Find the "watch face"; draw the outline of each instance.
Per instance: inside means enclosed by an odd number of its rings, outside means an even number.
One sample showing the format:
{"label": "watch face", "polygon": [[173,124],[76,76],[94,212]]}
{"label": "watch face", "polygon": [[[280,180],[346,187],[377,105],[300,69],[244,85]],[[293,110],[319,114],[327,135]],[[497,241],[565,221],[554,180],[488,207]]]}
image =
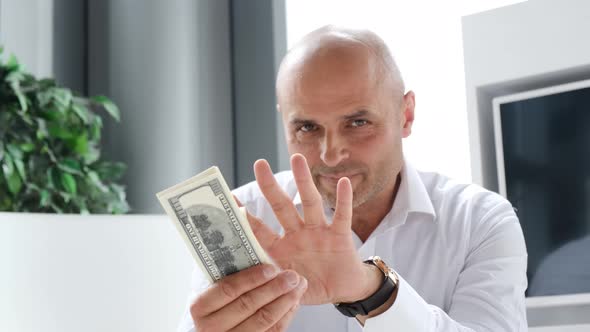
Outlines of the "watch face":
{"label": "watch face", "polygon": [[383,272],[385,277],[383,282],[379,289],[372,295],[366,299],[352,303],[343,303],[335,304],[336,309],[340,311],[343,314],[349,317],[354,317],[358,315],[365,315],[383,305],[391,296],[397,287],[398,280],[397,276],[393,270],[389,268],[381,258],[377,256],[373,256],[363,262],[365,263],[373,265]]}
{"label": "watch face", "polygon": [[396,273],[390,268],[387,265],[379,256],[371,256],[367,261],[366,259],[365,263],[373,264],[377,267],[383,272],[385,276],[393,280],[394,284],[397,286],[399,278],[398,277]]}
{"label": "watch face", "polygon": [[378,256],[372,256],[366,261],[365,262],[376,266],[378,268],[387,276],[387,273],[388,275],[390,269],[389,268],[382,259]]}

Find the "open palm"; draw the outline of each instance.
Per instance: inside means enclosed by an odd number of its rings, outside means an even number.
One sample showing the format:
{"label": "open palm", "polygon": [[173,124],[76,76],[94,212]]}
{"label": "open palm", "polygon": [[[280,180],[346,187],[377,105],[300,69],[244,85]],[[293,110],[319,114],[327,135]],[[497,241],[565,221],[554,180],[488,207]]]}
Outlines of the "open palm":
{"label": "open palm", "polygon": [[301,154],[294,154],[291,159],[291,165],[302,202],[303,216],[300,216],[288,195],[282,190],[276,181],[268,163],[264,160],[257,161],[254,166],[256,178],[262,192],[271,206],[284,231],[282,236],[275,233],[258,218],[249,214],[248,219],[255,235],[263,248],[282,269],[294,269],[308,280],[308,288],[302,299],[303,304],[318,304],[355,301],[363,297],[364,286],[366,282],[366,270],[353,244],[351,233],[352,205],[352,187],[348,178],[340,178],[337,187],[337,201],[332,224],[328,225],[324,213],[321,196],[315,186],[305,159]]}

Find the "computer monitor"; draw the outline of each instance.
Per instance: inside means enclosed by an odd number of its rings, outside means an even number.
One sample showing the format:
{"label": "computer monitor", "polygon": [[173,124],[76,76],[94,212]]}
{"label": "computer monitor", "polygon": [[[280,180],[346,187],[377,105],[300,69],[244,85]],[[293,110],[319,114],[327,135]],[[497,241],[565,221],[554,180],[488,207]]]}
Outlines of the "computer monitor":
{"label": "computer monitor", "polygon": [[494,99],[494,120],[499,190],[514,206],[523,229],[529,255],[529,285],[528,296],[557,295],[581,293],[590,293],[590,79],[501,97]]}
{"label": "computer monitor", "polygon": [[529,257],[527,274],[529,282],[528,294],[530,304],[543,306],[552,295],[564,309],[563,303],[575,304],[580,308],[587,308],[585,317],[577,316],[590,322],[590,243],[590,80],[586,80],[494,98],[494,128],[499,192],[513,204],[522,226]]}

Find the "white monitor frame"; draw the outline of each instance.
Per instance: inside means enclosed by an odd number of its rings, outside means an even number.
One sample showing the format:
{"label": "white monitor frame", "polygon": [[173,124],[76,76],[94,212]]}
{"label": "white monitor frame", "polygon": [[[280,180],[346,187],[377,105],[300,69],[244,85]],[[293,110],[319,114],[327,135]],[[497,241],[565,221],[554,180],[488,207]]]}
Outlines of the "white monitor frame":
{"label": "white monitor frame", "polygon": [[[564,311],[569,311],[573,308],[580,310],[586,314],[576,314],[574,319],[569,319],[571,324],[583,324],[580,330],[575,329],[575,331],[587,330],[590,325],[590,292],[573,294],[549,296],[529,297],[526,299],[527,303],[527,308],[531,326],[537,326],[536,320],[554,319],[564,315]],[[507,199],[507,191],[505,171],[503,143],[501,121],[500,106],[506,103],[571,91],[590,87],[590,79],[588,80],[578,81],[509,95],[493,98],[493,118],[497,167],[498,183],[499,193]],[[556,330],[562,331],[561,327],[557,326]],[[540,315],[535,315],[538,311]],[[547,315],[552,316],[556,317],[547,317]]]}
{"label": "white monitor frame", "polygon": [[507,199],[507,192],[503,143],[501,121],[500,106],[506,103],[550,95],[581,89],[590,87],[590,79],[565,84],[557,85],[539,89],[493,98],[493,120],[495,143],[498,184],[499,193]]}

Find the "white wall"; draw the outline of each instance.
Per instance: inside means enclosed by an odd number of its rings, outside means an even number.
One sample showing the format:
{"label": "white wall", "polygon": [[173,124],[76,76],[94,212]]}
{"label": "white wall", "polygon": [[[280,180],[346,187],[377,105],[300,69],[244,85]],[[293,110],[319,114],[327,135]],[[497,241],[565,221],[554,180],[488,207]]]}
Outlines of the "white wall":
{"label": "white wall", "polygon": [[469,120],[470,146],[473,181],[493,190],[497,190],[497,175],[492,120],[492,98],[498,96],[561,83],[590,78],[590,0],[531,0],[522,3],[464,17],[463,28],[467,107]]}
{"label": "white wall", "polygon": [[164,215],[113,216],[97,215],[87,216],[69,215],[0,213],[0,331],[21,332],[78,332],[127,332],[134,331],[151,332],[174,331],[181,317],[189,291],[193,260],[169,218]]}
{"label": "white wall", "polygon": [[416,92],[416,119],[412,128],[412,135],[403,140],[404,156],[416,167],[424,171],[436,171],[464,182],[471,182],[468,124],[465,102],[461,16],[510,4],[523,0],[455,0],[449,1],[427,0],[397,1],[370,0],[360,1],[325,0],[319,1],[287,0],[287,30],[288,42],[291,47],[308,32],[327,24],[334,24],[369,29],[378,34],[386,43],[399,66],[407,89]]}

